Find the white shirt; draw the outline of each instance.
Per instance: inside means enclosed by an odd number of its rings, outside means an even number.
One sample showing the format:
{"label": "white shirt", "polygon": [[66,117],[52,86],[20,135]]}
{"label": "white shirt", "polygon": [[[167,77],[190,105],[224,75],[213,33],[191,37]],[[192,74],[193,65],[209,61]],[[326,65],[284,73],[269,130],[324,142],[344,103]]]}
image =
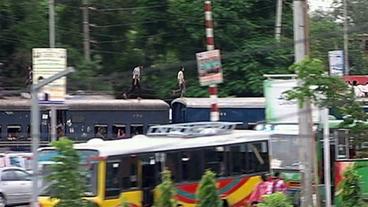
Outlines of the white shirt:
{"label": "white shirt", "polygon": [[133,69],[133,73],[131,74],[133,74],[132,78],[135,79],[140,79],[140,67],[136,67]]}
{"label": "white shirt", "polygon": [[183,71],[180,70],[177,75],[177,77],[179,84],[180,84],[184,83],[184,75]]}

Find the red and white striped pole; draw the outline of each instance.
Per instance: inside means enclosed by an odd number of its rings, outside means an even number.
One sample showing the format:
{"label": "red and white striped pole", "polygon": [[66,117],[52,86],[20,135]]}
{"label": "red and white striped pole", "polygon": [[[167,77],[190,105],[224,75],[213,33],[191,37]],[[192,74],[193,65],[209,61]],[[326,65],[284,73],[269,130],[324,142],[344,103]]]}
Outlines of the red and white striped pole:
{"label": "red and white striped pole", "polygon": [[[205,1],[205,8],[204,6],[205,12],[205,17],[206,35],[207,49],[208,51],[213,50],[215,49],[214,42],[213,23],[212,14],[212,10],[211,1]],[[217,102],[217,96],[218,92],[216,83],[212,85],[210,85],[208,90],[210,95],[211,103],[210,121],[219,121],[219,110]]]}

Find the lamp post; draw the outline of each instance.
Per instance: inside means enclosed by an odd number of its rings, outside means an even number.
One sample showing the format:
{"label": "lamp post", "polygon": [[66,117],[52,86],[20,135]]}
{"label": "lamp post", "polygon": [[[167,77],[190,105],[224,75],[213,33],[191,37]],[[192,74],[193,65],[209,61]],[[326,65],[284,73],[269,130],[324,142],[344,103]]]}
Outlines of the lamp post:
{"label": "lamp post", "polygon": [[31,198],[32,207],[38,207],[38,153],[37,151],[39,146],[40,130],[40,109],[38,101],[38,93],[40,89],[46,85],[71,73],[76,70],[72,67],[68,67],[67,69],[60,72],[54,75],[40,81],[36,84],[33,84],[31,88],[31,122],[32,144],[32,150],[33,156],[32,169],[33,173],[32,186],[32,200]]}

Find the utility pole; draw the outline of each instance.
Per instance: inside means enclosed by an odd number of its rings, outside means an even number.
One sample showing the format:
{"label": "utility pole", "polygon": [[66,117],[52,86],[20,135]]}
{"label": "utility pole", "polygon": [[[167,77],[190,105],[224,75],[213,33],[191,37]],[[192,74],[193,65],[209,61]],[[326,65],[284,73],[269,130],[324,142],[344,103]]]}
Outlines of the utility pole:
{"label": "utility pole", "polygon": [[89,21],[88,4],[88,0],[83,0],[83,6],[82,10],[83,14],[83,25],[84,47],[84,56],[86,61],[90,61],[90,42],[89,25]]}
{"label": "utility pole", "polygon": [[[214,41],[213,25],[212,12],[212,8],[211,1],[205,1],[205,8],[204,6],[205,14],[205,19],[206,33],[207,47],[207,51],[215,50],[213,49],[215,48]],[[208,89],[210,96],[211,100],[211,104],[210,121],[219,121],[219,110],[217,102],[217,99],[218,89],[216,84],[211,84]]]}
{"label": "utility pole", "polygon": [[280,41],[281,31],[282,16],[282,12],[283,0],[277,0],[276,18],[275,27],[275,38],[278,43]]}
{"label": "utility pole", "polygon": [[[299,110],[299,114],[298,118],[299,122],[300,158],[301,165],[300,166],[300,170],[302,175],[301,186],[301,207],[308,207],[313,206],[313,195],[312,185],[313,181],[312,172],[312,149],[311,151],[313,136],[313,132],[312,134],[313,127],[311,107],[311,103],[309,99],[305,99],[303,105]],[[298,63],[305,59],[308,54],[308,36],[306,28],[307,16],[307,4],[306,0],[293,0],[293,14],[294,36],[295,63]]]}
{"label": "utility pole", "polygon": [[54,0],[50,0],[48,1],[49,5],[49,46],[50,48],[54,48],[55,46],[55,19],[54,4]]}
{"label": "utility pole", "polygon": [[343,6],[344,24],[343,32],[344,36],[344,61],[345,71],[344,69],[345,75],[349,75],[349,61],[348,40],[348,25],[347,8],[347,1],[345,0],[343,0]]}

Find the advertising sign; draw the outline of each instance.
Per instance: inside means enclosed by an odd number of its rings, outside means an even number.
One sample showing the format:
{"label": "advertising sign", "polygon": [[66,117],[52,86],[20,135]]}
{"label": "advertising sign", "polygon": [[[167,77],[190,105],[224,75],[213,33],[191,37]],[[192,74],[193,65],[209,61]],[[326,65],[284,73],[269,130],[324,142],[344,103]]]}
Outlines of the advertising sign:
{"label": "advertising sign", "polygon": [[[297,86],[297,79],[289,79],[285,80],[279,79],[269,79],[264,81],[264,90],[266,102],[266,119],[267,123],[298,123],[299,106],[297,100],[288,100],[284,92],[292,89]],[[312,106],[312,116],[313,122],[318,122],[319,118],[319,114],[316,107]]]}
{"label": "advertising sign", "polygon": [[[33,83],[37,83],[40,80],[45,79],[56,74],[66,69],[67,62],[66,55],[66,49],[58,48],[33,48],[32,52],[33,72]],[[58,79],[42,88],[39,94],[40,103],[63,103],[65,98],[66,90],[66,77],[61,77],[63,78]]]}
{"label": "advertising sign", "polygon": [[330,51],[328,52],[329,60],[330,75],[333,76],[343,76],[344,72],[344,55],[342,50],[338,50],[334,51]]}
{"label": "advertising sign", "polygon": [[221,62],[220,51],[218,50],[213,50],[209,51],[203,52],[196,54],[198,69],[200,85],[203,86],[209,86],[207,85],[222,83],[223,81],[222,67]]}

